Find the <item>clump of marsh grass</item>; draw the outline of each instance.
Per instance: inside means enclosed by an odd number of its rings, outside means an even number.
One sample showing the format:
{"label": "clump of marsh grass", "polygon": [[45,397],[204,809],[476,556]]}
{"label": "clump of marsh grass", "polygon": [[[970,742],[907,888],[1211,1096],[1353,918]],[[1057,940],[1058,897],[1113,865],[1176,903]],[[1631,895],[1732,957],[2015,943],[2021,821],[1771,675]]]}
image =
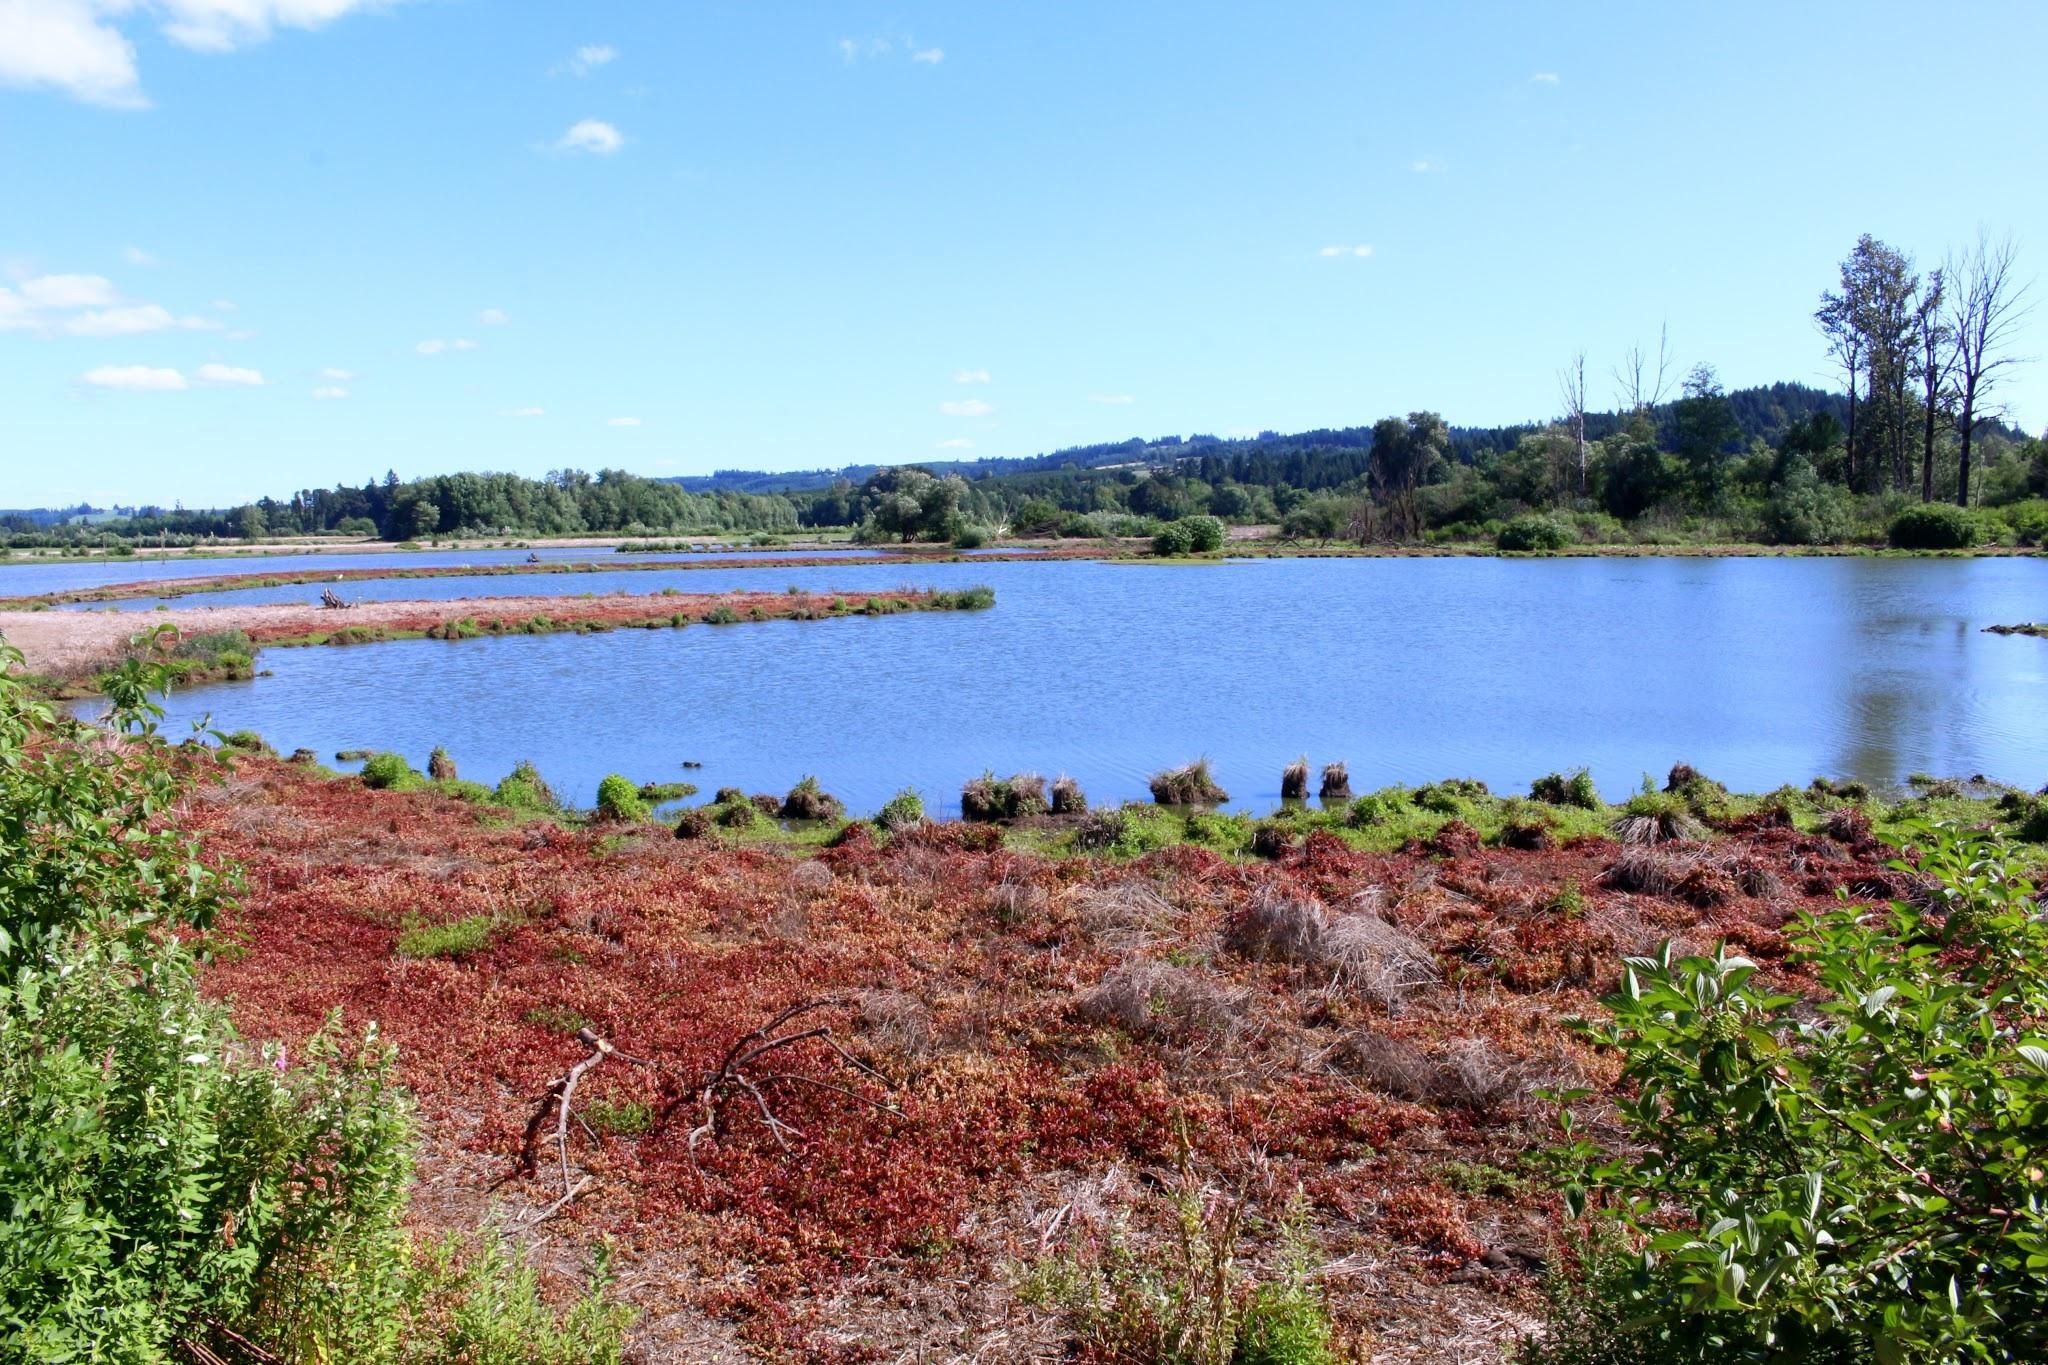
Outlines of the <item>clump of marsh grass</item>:
{"label": "clump of marsh grass", "polygon": [[1306,755],[1298,758],[1283,770],[1281,786],[1281,797],[1283,801],[1304,801],[1308,796],[1309,766]]}
{"label": "clump of marsh grass", "polygon": [[497,803],[518,811],[545,814],[558,814],[562,806],[557,795],[530,761],[520,760],[494,790],[493,797]]}
{"label": "clump of marsh grass", "polygon": [[1531,1069],[1504,1056],[1493,1043],[1477,1038],[1457,1040],[1433,1053],[1403,1038],[1361,1029],[1346,1035],[1325,1057],[1334,1070],[1357,1076],[1385,1093],[1407,1101],[1460,1108],[1476,1114],[1497,1114],[1515,1105],[1530,1093],[1534,1078]]}
{"label": "clump of marsh grass", "polygon": [[422,785],[422,777],[408,765],[402,755],[387,752],[374,754],[365,761],[361,774],[364,785],[373,789],[402,791],[412,789]]}
{"label": "clump of marsh grass", "polygon": [[1054,816],[1079,816],[1087,814],[1089,808],[1086,794],[1076,779],[1062,774],[1051,783],[1050,810]]}
{"label": "clump of marsh grass", "polygon": [[967,783],[961,791],[962,819],[979,822],[998,822],[1045,814],[1049,808],[1044,779],[1037,774],[1025,773],[999,778],[991,770]]}
{"label": "clump of marsh grass", "polygon": [[1548,804],[1595,810],[1602,804],[1597,790],[1587,768],[1579,768],[1567,773],[1552,773],[1539,778],[1531,785],[1530,799]]}
{"label": "clump of marsh grass", "polygon": [[1392,1013],[1414,991],[1439,980],[1435,955],[1417,939],[1386,920],[1382,914],[1383,896],[1369,894],[1356,901],[1352,912],[1332,916],[1313,899],[1262,886],[1230,921],[1222,937],[1226,950],[1253,960],[1285,962],[1325,975],[1327,991],[1361,996]]}
{"label": "clump of marsh grass", "polygon": [[1149,787],[1156,803],[1162,805],[1219,805],[1229,800],[1228,793],[1216,782],[1208,759],[1202,758],[1180,768],[1167,770],[1153,775],[1149,781]]}
{"label": "clump of marsh grass", "polygon": [[1615,836],[1623,844],[1652,845],[1662,842],[1696,840],[1704,835],[1704,828],[1693,813],[1684,797],[1676,793],[1645,790],[1631,797],[1610,827]]}
{"label": "clump of marsh grass", "polygon": [[445,748],[437,746],[430,753],[428,771],[429,778],[437,782],[458,780],[458,773],[456,764]]}
{"label": "clump of marsh grass", "polygon": [[1324,801],[1350,800],[1352,794],[1347,765],[1341,760],[1323,766],[1318,797]]}
{"label": "clump of marsh grass", "polygon": [[1090,1023],[1115,1026],[1135,1037],[1182,1041],[1194,1038],[1226,1036],[1236,1029],[1243,999],[1199,970],[1146,960],[1124,963],[1110,970],[1097,984],[1076,994],[1073,1007],[1077,1016]]}
{"label": "clump of marsh grass", "polygon": [[785,796],[779,808],[780,818],[805,821],[828,821],[842,819],[846,813],[844,803],[838,798],[824,791],[815,776],[805,775]]}

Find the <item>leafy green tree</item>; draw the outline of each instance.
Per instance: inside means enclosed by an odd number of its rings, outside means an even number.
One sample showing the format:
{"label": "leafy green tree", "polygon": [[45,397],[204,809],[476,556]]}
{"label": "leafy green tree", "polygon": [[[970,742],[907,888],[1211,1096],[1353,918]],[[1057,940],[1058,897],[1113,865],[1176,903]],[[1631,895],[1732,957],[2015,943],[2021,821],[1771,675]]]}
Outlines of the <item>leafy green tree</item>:
{"label": "leafy green tree", "polygon": [[1709,505],[1719,496],[1724,482],[1727,458],[1741,440],[1741,430],[1713,367],[1703,364],[1696,366],[1682,384],[1682,396],[1672,407],[1672,428],[1674,449],[1683,466],[1696,498]]}

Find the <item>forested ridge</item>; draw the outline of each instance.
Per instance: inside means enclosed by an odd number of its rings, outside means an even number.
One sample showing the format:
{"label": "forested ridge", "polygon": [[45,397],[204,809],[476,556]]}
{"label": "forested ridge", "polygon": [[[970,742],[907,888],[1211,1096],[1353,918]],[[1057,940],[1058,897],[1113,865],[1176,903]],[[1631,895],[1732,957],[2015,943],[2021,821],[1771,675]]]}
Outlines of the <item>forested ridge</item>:
{"label": "forested ridge", "polygon": [[1710,363],[1681,367],[1667,340],[1628,349],[1608,369],[1617,402],[1595,411],[1584,352],[1558,370],[1559,418],[1498,427],[1458,427],[1427,411],[1358,426],[1224,440],[1203,433],[1082,446],[1027,458],[650,479],[619,470],[552,472],[539,480],[501,472],[379,478],[214,510],[127,508],[114,515],[0,512],[0,527],[13,545],[170,544],[330,533],[407,541],[460,535],[781,535],[806,529],[853,528],[865,539],[949,539],[971,544],[1005,534],[1152,535],[1162,524],[1201,515],[1239,524],[1278,524],[1288,539],[1496,541],[1505,549],[1559,548],[1568,543],[1894,543],[1926,548],[2013,540],[2038,544],[2048,524],[2048,445],[2001,421],[1999,386],[2021,360],[2011,345],[2029,302],[2012,243],[1986,240],[1924,272],[1907,254],[1865,235],[1842,262],[1836,287],[1821,291],[1812,320],[1843,382],[1837,391],[1789,381],[1727,392]]}

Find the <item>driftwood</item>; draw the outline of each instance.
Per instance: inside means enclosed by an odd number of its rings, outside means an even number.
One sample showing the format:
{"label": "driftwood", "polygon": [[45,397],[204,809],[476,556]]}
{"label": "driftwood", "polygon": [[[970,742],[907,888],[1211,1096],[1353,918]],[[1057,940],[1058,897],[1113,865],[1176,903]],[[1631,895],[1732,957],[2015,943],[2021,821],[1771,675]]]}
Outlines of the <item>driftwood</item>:
{"label": "driftwood", "polygon": [[325,609],[350,609],[354,604],[343,599],[330,588],[326,588],[321,595],[321,606]]}
{"label": "driftwood", "polygon": [[[828,1023],[788,1031],[807,1015],[849,1006],[846,1000],[825,998],[803,1002],[784,1009],[764,1025],[739,1037],[710,1070],[694,1078],[660,1113],[664,1122],[682,1105],[694,1101],[702,1118],[688,1136],[688,1154],[700,1177],[705,1174],[697,1156],[700,1144],[718,1133],[724,1101],[737,1094],[748,1099],[783,1152],[794,1152],[791,1139],[804,1140],[803,1132],[777,1115],[769,1093],[778,1085],[800,1085],[830,1091],[900,1118],[903,1111],[844,1085],[798,1073],[757,1069],[761,1061],[804,1042],[820,1042],[849,1066],[886,1084],[886,1078],[841,1046]],[[589,1189],[592,1177],[573,1178],[568,1151],[570,1124],[575,1115],[573,1099],[585,1074],[612,1059],[638,1067],[655,1067],[657,1063],[627,1054],[587,1027],[576,1034],[589,1053],[549,1084],[525,1127],[519,1168],[530,1174],[537,1170],[539,1147],[551,1116],[562,1195],[528,1221],[535,1224],[554,1216]]]}

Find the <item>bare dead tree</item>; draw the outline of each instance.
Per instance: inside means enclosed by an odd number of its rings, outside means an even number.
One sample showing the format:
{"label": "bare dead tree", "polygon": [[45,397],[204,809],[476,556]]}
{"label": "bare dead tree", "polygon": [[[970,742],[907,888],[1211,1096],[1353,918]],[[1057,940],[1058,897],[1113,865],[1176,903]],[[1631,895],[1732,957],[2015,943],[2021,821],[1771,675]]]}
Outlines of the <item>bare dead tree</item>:
{"label": "bare dead tree", "polygon": [[1914,322],[1914,336],[1918,352],[1917,367],[1923,390],[1923,417],[1924,421],[1921,477],[1923,502],[1933,501],[1933,473],[1937,415],[1948,395],[1948,379],[1951,369],[1950,330],[1943,316],[1945,273],[1942,268],[1929,272],[1917,305]]}
{"label": "bare dead tree", "polygon": [[1575,440],[1577,469],[1577,491],[1582,498],[1587,492],[1587,471],[1585,351],[1579,350],[1558,374],[1560,394],[1564,404],[1565,415]]}
{"label": "bare dead tree", "polygon": [[2006,368],[2022,360],[2008,351],[2015,329],[2031,309],[2027,297],[2031,283],[2018,281],[2013,273],[2018,249],[2010,236],[1994,241],[1980,231],[1976,244],[1946,272],[1954,288],[1949,309],[1953,366],[1958,400],[1957,427],[1960,443],[1957,503],[1968,507],[1973,437],[1977,427],[1997,413],[1986,399]]}
{"label": "bare dead tree", "polygon": [[1633,413],[1649,412],[1662,402],[1668,387],[1672,365],[1668,345],[1668,323],[1661,326],[1654,366],[1640,343],[1630,345],[1613,372],[1625,410]]}
{"label": "bare dead tree", "polygon": [[1846,441],[1848,482],[1852,488],[1857,487],[1857,452],[1858,382],[1865,359],[1866,338],[1858,322],[1856,304],[1846,288],[1842,294],[1824,292],[1821,305],[1815,314],[1815,322],[1827,339],[1829,353],[1842,368],[1846,381],[1848,399]]}

